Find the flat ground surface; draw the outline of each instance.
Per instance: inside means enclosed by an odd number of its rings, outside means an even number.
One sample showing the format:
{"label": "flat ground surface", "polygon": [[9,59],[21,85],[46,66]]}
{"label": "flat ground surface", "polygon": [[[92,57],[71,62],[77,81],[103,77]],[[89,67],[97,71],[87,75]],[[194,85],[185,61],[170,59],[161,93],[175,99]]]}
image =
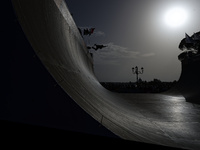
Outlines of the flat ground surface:
{"label": "flat ground surface", "polygon": [[[148,142],[154,140],[165,145],[167,143],[171,145],[176,145],[179,147],[191,148],[198,149],[200,146],[200,105],[191,103],[185,102],[185,99],[181,96],[172,96],[164,94],[117,94],[124,99],[120,102],[120,106],[124,107],[126,111],[124,113],[127,118],[121,118],[122,122],[120,123],[126,128],[134,134],[140,134],[140,136],[149,137]],[[147,129],[150,132],[146,132]],[[162,134],[162,138],[160,137]]]}

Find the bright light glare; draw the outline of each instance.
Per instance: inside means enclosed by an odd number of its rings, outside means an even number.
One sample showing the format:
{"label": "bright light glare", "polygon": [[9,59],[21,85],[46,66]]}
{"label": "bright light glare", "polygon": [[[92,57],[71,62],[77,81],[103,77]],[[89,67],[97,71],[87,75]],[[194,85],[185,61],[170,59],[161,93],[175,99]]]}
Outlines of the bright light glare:
{"label": "bright light glare", "polygon": [[181,27],[179,26],[184,25],[187,19],[187,14],[186,10],[185,10],[182,8],[181,8],[175,7],[177,8],[172,8],[167,11],[164,17],[164,20],[167,25],[171,27]]}

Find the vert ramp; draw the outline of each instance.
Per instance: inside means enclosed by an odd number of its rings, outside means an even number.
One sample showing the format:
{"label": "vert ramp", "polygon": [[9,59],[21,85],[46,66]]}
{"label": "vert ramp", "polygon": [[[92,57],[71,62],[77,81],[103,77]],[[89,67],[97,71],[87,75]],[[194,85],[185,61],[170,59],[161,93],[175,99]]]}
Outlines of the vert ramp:
{"label": "vert ramp", "polygon": [[70,97],[90,115],[104,126],[117,135],[124,139],[162,145],[181,148],[198,149],[200,148],[200,109],[199,105],[186,102],[183,96],[172,90],[171,92],[159,94],[125,94],[113,93],[103,88],[98,81],[93,72],[93,61],[91,55],[88,53],[87,48],[76,26],[64,0],[36,0],[32,1],[22,0],[13,0],[12,2],[21,25],[35,52],[43,64],[56,81]]}

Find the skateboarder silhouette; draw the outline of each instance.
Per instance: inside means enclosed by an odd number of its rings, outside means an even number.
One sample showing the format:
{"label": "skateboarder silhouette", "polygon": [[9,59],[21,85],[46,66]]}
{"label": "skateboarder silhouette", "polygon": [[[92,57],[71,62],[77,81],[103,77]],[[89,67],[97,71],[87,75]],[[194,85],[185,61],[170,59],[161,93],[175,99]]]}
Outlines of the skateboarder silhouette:
{"label": "skateboarder silhouette", "polygon": [[92,48],[95,50],[101,49],[106,47],[108,46],[94,44],[94,46]]}

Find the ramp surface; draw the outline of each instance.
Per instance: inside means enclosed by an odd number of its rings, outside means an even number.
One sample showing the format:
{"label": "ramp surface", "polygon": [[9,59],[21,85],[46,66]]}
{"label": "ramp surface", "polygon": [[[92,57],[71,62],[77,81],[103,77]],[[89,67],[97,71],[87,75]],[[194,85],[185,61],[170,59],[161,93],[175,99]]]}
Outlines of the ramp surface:
{"label": "ramp surface", "polygon": [[186,102],[183,96],[172,90],[171,92],[159,94],[125,94],[113,93],[103,88],[98,81],[93,72],[93,61],[81,36],[76,26],[64,0],[35,0],[31,1],[23,0],[12,0],[16,13],[26,35],[35,51],[35,52],[51,75],[52,75],[57,82],[71,98],[89,114],[107,128],[117,135],[124,139],[163,145],[181,148],[200,149],[200,107],[199,105]]}

